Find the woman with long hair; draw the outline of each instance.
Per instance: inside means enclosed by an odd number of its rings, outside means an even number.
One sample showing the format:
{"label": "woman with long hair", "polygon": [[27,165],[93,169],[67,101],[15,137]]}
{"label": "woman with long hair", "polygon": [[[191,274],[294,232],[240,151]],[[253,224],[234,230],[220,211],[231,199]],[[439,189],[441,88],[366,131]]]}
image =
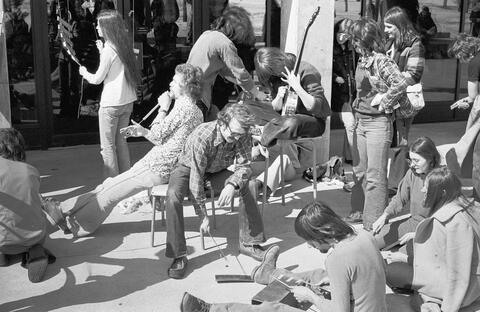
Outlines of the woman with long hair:
{"label": "woman with long hair", "polygon": [[[201,94],[202,72],[200,68],[187,64],[181,64],[176,67],[174,76],[170,84],[170,90],[163,93],[158,100],[160,107],[158,113],[149,130],[137,124],[120,129],[120,134],[127,136],[144,137],[156,145],[149,152],[130,169],[112,178],[108,178],[94,190],[58,203],[51,201],[44,208],[54,221],[66,231],[72,232],[74,236],[85,236],[95,231],[120,201],[156,185],[168,183],[170,175],[182,150],[187,137],[204,119],[196,103]],[[175,105],[170,109],[172,101],[175,100]]]}
{"label": "woman with long hair", "polygon": [[358,203],[362,203],[361,199],[364,192],[363,213],[363,224],[366,229],[370,230],[374,221],[380,216],[387,205],[388,194],[387,189],[387,166],[388,154],[392,139],[392,122],[394,109],[404,109],[397,106],[400,98],[404,93],[407,86],[406,78],[402,74],[393,60],[386,56],[382,32],[375,20],[361,19],[354,22],[352,28],[352,42],[357,52],[361,54],[355,76],[357,92],[357,96],[353,104],[353,109],[356,121],[356,125],[354,137],[354,152],[359,156],[353,165],[355,185],[352,190],[352,208],[354,212],[359,211]]}
{"label": "woman with long hair", "polygon": [[354,126],[354,117],[352,111],[352,104],[356,96],[355,79],[354,75],[357,61],[356,54],[351,43],[350,28],[354,22],[351,19],[345,18],[336,22],[334,26],[333,64],[332,81],[332,94],[331,107],[333,112],[338,114],[345,127],[345,132],[343,148],[343,154],[345,161],[352,161],[353,138]]}
{"label": "woman with long hair", "polygon": [[[397,193],[391,200],[381,216],[373,223],[373,233],[378,235],[375,236],[379,250],[397,241],[400,239],[400,245],[404,244],[407,237],[403,236],[414,231],[419,222],[428,216],[428,210],[424,205],[424,194],[422,191],[426,176],[432,170],[440,166],[440,155],[433,141],[427,137],[420,137],[413,142],[410,147],[408,160],[409,168],[407,172],[399,184]],[[393,223],[389,223],[389,220],[403,213],[407,207],[411,215],[407,218]]]}
{"label": "woman with long hair", "polygon": [[[291,291],[298,301],[312,303],[318,310],[325,311],[386,312],[385,287],[385,275],[382,256],[375,246],[373,238],[369,233],[363,230],[356,231],[325,204],[320,202],[313,202],[304,207],[295,220],[295,232],[310,246],[327,255],[325,262],[325,269],[319,269],[298,273],[293,273],[285,269],[277,268],[276,263],[279,253],[279,246],[273,246],[267,251],[261,264],[253,269],[251,275],[255,282],[266,285],[277,279],[284,278],[294,284]],[[280,303],[265,302],[252,308],[249,304],[231,303],[210,304],[185,292],[181,305],[181,312],[208,311],[269,311],[298,312],[303,310]],[[330,296],[324,291],[329,288]]]}
{"label": "woman with long hair", "polygon": [[[402,73],[406,78],[409,86],[419,83],[421,79],[425,65],[425,50],[420,37],[410,20],[406,12],[401,7],[393,7],[387,11],[384,17],[384,30],[387,37],[387,46],[386,44],[387,53],[396,63]],[[411,125],[415,115],[419,112],[414,110],[412,116],[407,117],[396,114],[395,119],[396,128],[398,133],[397,144],[403,146],[408,145],[408,137]],[[400,101],[408,100],[406,93],[400,99]]]}
{"label": "woman with long hair", "polygon": [[472,201],[466,199],[462,192],[462,184],[456,175],[446,167],[441,167],[432,170],[427,176],[423,190],[425,196],[424,205],[428,210],[428,217],[420,222],[414,232],[410,233],[410,239],[413,239],[413,254],[389,253],[385,255],[387,262],[387,282],[392,287],[415,289],[416,296],[412,303],[416,311],[442,311],[455,312],[461,310],[476,311],[480,306],[480,266],[479,262],[480,246],[480,207]]}
{"label": "woman with long hair", "polygon": [[211,29],[203,32],[191,49],[187,63],[200,67],[204,73],[204,83],[200,106],[206,117],[206,121],[212,120],[216,118],[216,109],[212,109],[212,88],[217,76],[220,75],[240,86],[245,91],[260,99],[265,99],[265,94],[257,89],[255,85],[252,77],[245,67],[237,52],[236,45],[252,46],[255,42],[255,38],[252,24],[247,11],[243,8],[235,6],[229,6],[224,11],[211,25]]}
{"label": "woman with long hair", "polygon": [[120,129],[128,126],[131,113],[133,109],[133,102],[137,100],[136,88],[140,81],[140,74],[136,64],[131,37],[128,33],[126,26],[119,13],[114,10],[106,10],[100,12],[97,18],[97,34],[105,39],[105,45],[101,40],[97,40],[97,47],[100,52],[100,63],[96,72],[92,74],[82,65],[79,70],[80,74],[91,84],[97,84],[104,83],[100,101],[99,118],[99,127],[101,151],[104,165],[104,177],[113,177],[128,170],[130,166],[130,157],[127,142],[119,133]]}

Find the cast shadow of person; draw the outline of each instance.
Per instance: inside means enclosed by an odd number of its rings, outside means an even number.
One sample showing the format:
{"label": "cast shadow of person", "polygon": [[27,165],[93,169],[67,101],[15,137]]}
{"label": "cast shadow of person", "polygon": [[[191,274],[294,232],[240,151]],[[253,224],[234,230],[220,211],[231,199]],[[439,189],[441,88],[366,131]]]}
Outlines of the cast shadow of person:
{"label": "cast shadow of person", "polygon": [[[48,241],[47,246],[57,257],[57,262],[48,266],[44,280],[55,278],[64,271],[65,281],[59,288],[39,295],[29,296],[28,289],[25,293],[25,298],[0,304],[0,311],[50,311],[64,307],[73,306],[89,303],[99,303],[112,301],[140,291],[169,279],[166,271],[172,260],[164,257],[164,247],[155,253],[155,258],[121,258],[105,255],[113,252],[117,255],[122,253],[128,256],[139,251],[137,246],[134,251],[130,250],[115,250],[124,243],[124,238],[129,234],[142,231],[150,226],[148,221],[103,224],[98,232],[87,238],[74,239],[64,238],[55,238]],[[197,257],[190,263],[187,276],[193,271],[215,260],[217,256],[215,249],[210,249],[207,253]],[[85,279],[80,277],[86,271],[88,275]],[[195,251],[189,245],[189,255]],[[101,271],[106,266],[113,266],[105,271]],[[78,265],[84,266],[79,274]]]}

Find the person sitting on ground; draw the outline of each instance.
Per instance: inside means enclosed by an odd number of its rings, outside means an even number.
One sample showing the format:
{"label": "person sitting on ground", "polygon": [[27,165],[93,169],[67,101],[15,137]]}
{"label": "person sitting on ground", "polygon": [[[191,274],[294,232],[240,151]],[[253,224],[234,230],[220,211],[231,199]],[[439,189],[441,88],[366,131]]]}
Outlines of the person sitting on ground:
{"label": "person sitting on ground", "polygon": [[31,282],[40,282],[43,278],[48,264],[55,262],[55,257],[42,246],[47,236],[48,222],[46,217],[42,210],[42,201],[40,195],[40,178],[38,170],[25,162],[25,142],[22,135],[15,128],[1,128],[0,133],[0,266],[9,266],[11,256],[22,254],[22,265],[28,269],[28,277]]}
{"label": "person sitting on ground", "polygon": [[[64,224],[66,217],[67,225],[62,226],[64,230],[71,231],[74,236],[83,236],[93,233],[103,222],[120,201],[156,185],[168,183],[170,174],[177,161],[178,156],[182,150],[187,137],[203,120],[202,113],[195,103],[201,93],[201,83],[203,76],[200,68],[187,64],[181,64],[176,67],[176,72],[170,84],[170,90],[163,93],[158,99],[160,107],[158,113],[149,130],[136,123],[121,130],[122,134],[126,136],[144,137],[156,145],[129,170],[113,178],[108,178],[94,190],[73,198],[68,199],[58,204],[45,205],[46,211],[58,225]],[[173,100],[175,100],[172,110],[170,107]]]}
{"label": "person sitting on ground", "polygon": [[[283,276],[303,281],[306,285],[319,286],[330,284],[331,300],[326,300],[315,293],[311,288],[303,286],[296,286],[291,290],[298,301],[306,301],[312,303],[321,311],[349,312],[369,312],[373,311],[380,312],[386,311],[384,263],[380,253],[376,247],[372,236],[364,230],[355,230],[346,223],[325,204],[320,202],[314,202],[304,207],[295,220],[295,233],[306,240],[307,244],[317,249],[322,253],[326,253],[325,270],[321,269],[300,273],[293,273],[284,269],[277,268],[276,263],[279,253],[279,246],[273,246],[267,251],[261,264],[252,270],[252,279],[259,284],[268,284],[276,278]],[[279,303],[264,302],[254,308],[248,304],[232,303],[209,304],[185,292],[181,305],[182,312],[206,311],[284,311],[293,312],[302,310]]]}
{"label": "person sitting on ground", "polygon": [[432,170],[427,176],[423,190],[425,194],[425,206],[429,211],[428,217],[419,223],[415,232],[410,233],[409,239],[413,239],[413,254],[405,254],[398,252],[386,254],[387,264],[387,283],[393,288],[410,288],[416,291],[412,303],[415,311],[442,311],[446,312],[467,311],[477,311],[480,306],[480,266],[479,262],[480,246],[480,207],[472,201],[467,200],[462,193],[462,185],[457,176],[447,167],[441,167]]}
{"label": "person sitting on ground", "polygon": [[217,76],[220,75],[238,85],[244,90],[263,101],[265,94],[257,89],[255,85],[252,77],[245,67],[237,52],[235,45],[245,45],[249,46],[253,45],[255,41],[255,37],[252,24],[247,11],[243,8],[236,6],[230,6],[225,9],[220,17],[217,18],[212,24],[211,30],[206,31],[197,39],[190,52],[187,63],[198,66],[204,71],[203,90],[199,105],[206,116],[204,120],[209,121],[215,119],[216,109],[211,108],[212,100],[212,88]]}
{"label": "person sitting on ground", "polygon": [[[218,206],[229,205],[234,198],[236,189],[240,194],[239,219],[239,248],[240,252],[261,261],[265,252],[259,244],[265,241],[263,223],[257,203],[258,184],[250,180],[251,170],[250,164],[251,156],[251,137],[249,133],[250,129],[254,124],[254,117],[244,105],[236,103],[228,106],[218,113],[218,119],[198,126],[186,140],[184,151],[180,156],[176,167],[171,175],[167,192],[166,207],[167,231],[165,256],[174,260],[168,271],[168,275],[172,278],[180,279],[185,276],[187,264],[187,249],[184,230],[183,205],[183,198],[190,193],[198,208],[197,212],[201,220],[200,232],[209,233],[209,218],[206,211],[204,184],[208,179],[214,191],[221,191],[218,200]],[[228,167],[236,161],[234,172],[228,171]]]}
{"label": "person sitting on ground", "polygon": [[[433,141],[427,137],[420,137],[411,144],[409,151],[409,169],[400,183],[398,187],[398,192],[392,199],[380,217],[374,222],[372,226],[378,248],[381,249],[398,241],[403,245],[408,237],[407,233],[414,232],[417,225],[429,215],[429,209],[424,206],[424,194],[422,191],[425,181],[426,175],[432,170],[440,166],[440,155]],[[394,217],[406,212],[409,208],[410,215],[408,218],[389,224],[389,220]]]}
{"label": "person sitting on ground", "polygon": [[[281,114],[285,97],[289,87],[299,95],[296,111],[290,114],[273,118],[264,125],[259,140],[262,146],[270,148],[271,159],[275,159],[278,154],[278,149],[272,149],[278,139],[288,140],[304,137],[318,137],[324,133],[326,118],[332,113],[329,104],[324,94],[324,90],[321,84],[321,75],[315,67],[306,62],[300,61],[298,75],[293,72],[296,60],[295,56],[287,54],[278,48],[266,47],[258,50],[254,59],[255,67],[260,83],[270,91],[273,99],[271,103],[273,109]],[[286,151],[284,165],[287,180],[295,175],[295,168],[302,168],[298,156],[298,147],[294,144],[283,147]],[[273,193],[278,188],[279,180],[280,159],[278,158],[272,163],[268,174],[269,178],[268,187]],[[263,182],[263,176],[258,176],[258,180]]]}

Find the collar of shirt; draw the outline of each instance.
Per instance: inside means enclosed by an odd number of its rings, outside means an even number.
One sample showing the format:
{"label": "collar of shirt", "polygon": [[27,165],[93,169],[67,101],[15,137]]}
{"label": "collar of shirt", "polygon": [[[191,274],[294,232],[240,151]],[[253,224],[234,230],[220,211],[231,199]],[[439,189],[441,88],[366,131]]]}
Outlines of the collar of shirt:
{"label": "collar of shirt", "polygon": [[446,222],[456,214],[464,209],[457,201],[454,201],[447,204],[446,204],[438,210],[432,215],[432,219],[433,217],[441,222]]}
{"label": "collar of shirt", "polygon": [[364,69],[368,69],[373,63],[375,58],[375,54],[368,56],[362,56],[360,61],[359,62]]}
{"label": "collar of shirt", "polygon": [[220,125],[218,121],[217,121],[215,129],[216,133],[216,135],[214,141],[214,146],[218,146],[226,142],[222,135],[220,128]]}

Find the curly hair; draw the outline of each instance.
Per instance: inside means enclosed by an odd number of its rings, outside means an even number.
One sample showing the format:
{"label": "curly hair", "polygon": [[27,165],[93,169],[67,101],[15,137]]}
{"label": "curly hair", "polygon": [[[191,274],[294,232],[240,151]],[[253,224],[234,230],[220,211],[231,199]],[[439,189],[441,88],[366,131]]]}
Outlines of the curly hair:
{"label": "curly hair", "polygon": [[184,87],[185,92],[187,95],[197,101],[200,97],[202,92],[202,86],[203,72],[201,68],[193,65],[185,63],[177,65],[175,69],[175,73],[182,75],[182,87]]}
{"label": "curly hair", "polygon": [[475,37],[468,35],[464,33],[460,33],[457,37],[450,45],[448,50],[448,54],[452,57],[454,57],[465,63],[470,62],[471,58],[475,57],[480,50],[480,38]]}
{"label": "curly hair", "polygon": [[334,33],[335,35],[340,32],[350,34],[353,23],[353,20],[352,20],[348,18],[343,18],[339,20],[334,24]]}
{"label": "curly hair", "polygon": [[255,44],[255,36],[252,23],[250,19],[250,15],[244,8],[237,6],[228,6],[223,12],[221,16],[214,20],[214,21],[211,25],[211,30],[216,30],[221,32],[231,40],[235,45],[239,45],[252,46]]}
{"label": "curly hair", "polygon": [[369,52],[385,53],[385,45],[383,41],[383,31],[373,19],[363,18],[355,21],[354,22],[351,29],[352,41],[358,43],[359,48],[364,51]]}
{"label": "curly hair", "polygon": [[297,217],[294,223],[295,232],[306,241],[315,241],[320,243],[326,239],[332,239],[341,240],[350,235],[355,233],[352,227],[340,218],[327,204],[320,202],[312,202],[303,208]]}
{"label": "curly hair", "polygon": [[396,48],[399,50],[403,50],[406,44],[410,42],[415,38],[419,38],[418,34],[405,10],[399,7],[393,7],[385,13],[384,19],[384,23],[388,23],[394,25],[398,29],[399,33],[399,37],[394,39]]}
{"label": "curly hair", "polygon": [[125,74],[128,84],[136,88],[141,79],[140,72],[137,65],[133,51],[132,39],[129,34],[125,24],[122,18],[118,12],[114,10],[102,10],[97,17],[98,24],[102,31],[104,38],[111,43],[124,66],[125,66]]}
{"label": "curly hair", "polygon": [[23,137],[19,131],[13,128],[0,128],[0,157],[11,160],[16,161],[20,161],[24,162],[26,157],[25,152],[26,145]]}
{"label": "curly hair", "polygon": [[255,123],[255,117],[249,110],[246,105],[238,103],[234,103],[225,106],[217,115],[218,122],[228,125],[231,119],[234,118],[238,121],[242,128],[248,132]]}
{"label": "curly hair", "polygon": [[285,70],[285,67],[291,70],[294,68],[295,62],[295,57],[284,52],[278,48],[274,47],[262,47],[256,53],[254,59],[255,68],[259,82],[273,92],[273,97],[276,93],[279,85],[282,85],[281,78],[282,74]]}

